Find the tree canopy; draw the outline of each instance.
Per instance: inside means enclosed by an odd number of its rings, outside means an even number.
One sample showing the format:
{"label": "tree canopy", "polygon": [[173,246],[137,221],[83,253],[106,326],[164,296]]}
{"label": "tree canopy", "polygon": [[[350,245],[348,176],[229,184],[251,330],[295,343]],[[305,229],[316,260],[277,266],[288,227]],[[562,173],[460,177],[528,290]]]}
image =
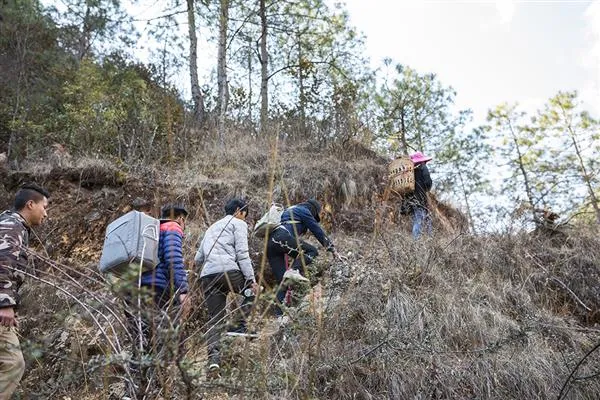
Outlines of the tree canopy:
{"label": "tree canopy", "polygon": [[[282,139],[306,142],[322,150],[332,143],[347,143],[352,140],[377,149],[390,158],[420,150],[434,156],[435,188],[464,208],[473,224],[501,208],[511,221],[535,221],[547,209],[600,222],[598,180],[599,124],[583,107],[576,92],[560,91],[536,112],[526,111],[515,104],[490,105],[488,122],[473,121],[470,110],[457,110],[455,90],[432,72],[422,72],[388,59],[375,70],[365,56],[364,35],[353,26],[343,5],[317,0],[255,1],[219,0],[152,2],[141,0],[126,4],[117,0],[69,0],[57,3],[34,0],[8,0],[0,3],[0,84],[0,145],[13,166],[46,150],[49,142],[63,145],[73,154],[98,154],[126,161],[151,159],[177,161],[189,157],[203,141],[217,138],[222,142],[230,129],[241,129],[254,138],[277,134]],[[134,8],[154,7],[154,16],[143,20],[131,13]],[[199,71],[199,60],[212,66],[211,71]],[[143,47],[149,57],[143,61],[138,50]]]}

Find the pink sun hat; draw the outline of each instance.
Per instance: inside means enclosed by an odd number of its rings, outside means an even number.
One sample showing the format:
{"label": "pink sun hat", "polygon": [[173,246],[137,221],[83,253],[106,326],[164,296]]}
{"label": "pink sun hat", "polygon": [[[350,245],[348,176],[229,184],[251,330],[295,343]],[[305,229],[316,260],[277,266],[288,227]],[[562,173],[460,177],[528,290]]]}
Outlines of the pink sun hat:
{"label": "pink sun hat", "polygon": [[416,164],[420,163],[424,163],[429,161],[432,160],[432,157],[426,156],[421,152],[416,152],[410,156],[411,161]]}

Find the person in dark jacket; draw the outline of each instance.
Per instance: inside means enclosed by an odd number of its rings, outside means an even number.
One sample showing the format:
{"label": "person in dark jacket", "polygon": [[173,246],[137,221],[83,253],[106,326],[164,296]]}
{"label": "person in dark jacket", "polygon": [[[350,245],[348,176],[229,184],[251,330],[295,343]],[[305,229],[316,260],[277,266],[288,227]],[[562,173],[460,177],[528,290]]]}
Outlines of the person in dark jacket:
{"label": "person in dark jacket", "polygon": [[0,214],[0,399],[9,399],[20,381],[25,369],[25,364],[16,330],[18,326],[16,311],[19,304],[18,291],[24,279],[24,275],[21,271],[26,271],[28,261],[27,254],[24,249],[28,247],[30,231],[32,227],[40,225],[46,219],[49,194],[46,190],[35,184],[26,184],[16,194],[12,210],[6,211]]}
{"label": "person in dark jacket", "polygon": [[420,152],[416,152],[409,157],[414,164],[415,186],[414,192],[409,195],[408,200],[411,205],[413,214],[413,223],[412,234],[415,239],[419,237],[425,228],[430,236],[432,233],[432,222],[428,202],[427,193],[432,189],[432,180],[428,169],[426,163],[433,159]]}
{"label": "person in dark jacket", "polygon": [[[340,258],[331,240],[327,237],[319,223],[320,219],[321,205],[317,200],[312,199],[288,208],[284,211],[281,217],[281,224],[270,233],[267,245],[267,257],[273,273],[279,285],[279,289],[277,293],[277,300],[281,304],[284,300],[288,284],[297,283],[308,285],[309,281],[304,275],[304,267],[312,263],[318,255],[318,249],[307,242],[300,240],[300,236],[310,231],[324,248],[336,258]],[[280,307],[276,306],[275,313],[277,317],[282,317],[283,313]],[[293,261],[286,269],[286,256]]]}
{"label": "person in dark jacket", "polygon": [[[186,316],[190,306],[187,298],[188,288],[188,280],[185,268],[182,248],[184,235],[185,220],[188,214],[187,210],[181,205],[164,205],[161,210],[158,256],[159,262],[155,269],[142,273],[140,292],[143,296],[144,303],[139,310],[135,298],[131,299],[131,308],[138,311],[128,317],[135,325],[136,347],[143,353],[147,353],[158,346],[155,335],[161,323],[169,323],[178,326],[180,315]],[[167,311],[173,318],[164,318],[160,315]]]}
{"label": "person in dark jacket", "polygon": [[161,216],[158,254],[159,258],[159,263],[154,270],[148,271],[142,274],[141,281],[141,286],[151,288],[157,305],[161,308],[173,302],[182,306],[185,302],[188,290],[188,281],[184,263],[183,252],[183,243],[185,220],[188,214],[187,210],[182,205],[167,205],[161,208]]}

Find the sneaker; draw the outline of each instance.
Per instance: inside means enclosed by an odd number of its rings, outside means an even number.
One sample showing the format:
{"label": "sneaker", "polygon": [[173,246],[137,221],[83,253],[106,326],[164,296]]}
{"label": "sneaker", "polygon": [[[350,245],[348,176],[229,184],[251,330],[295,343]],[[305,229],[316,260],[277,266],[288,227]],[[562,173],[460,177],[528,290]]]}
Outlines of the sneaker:
{"label": "sneaker", "polygon": [[294,269],[289,269],[284,273],[283,280],[284,283],[288,282],[304,284],[309,284],[310,280],[307,278],[301,275],[301,274],[298,270]]}
{"label": "sneaker", "polygon": [[220,365],[216,363],[212,363],[208,366],[207,375],[207,379],[212,380],[219,379],[220,377]]}
{"label": "sneaker", "polygon": [[243,326],[239,326],[237,327],[233,327],[229,329],[226,333],[227,336],[238,337],[257,338],[259,335],[254,332],[252,332],[248,331],[247,327]]}
{"label": "sneaker", "polygon": [[280,326],[278,327],[283,327],[290,323],[290,317],[286,315],[281,315],[277,317],[277,324]]}

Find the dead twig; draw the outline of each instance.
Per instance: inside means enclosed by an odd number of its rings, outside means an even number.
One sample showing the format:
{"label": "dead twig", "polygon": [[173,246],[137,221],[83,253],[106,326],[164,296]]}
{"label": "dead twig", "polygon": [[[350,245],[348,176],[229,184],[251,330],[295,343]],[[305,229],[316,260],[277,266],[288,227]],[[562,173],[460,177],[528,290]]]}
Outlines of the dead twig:
{"label": "dead twig", "polygon": [[565,289],[576,301],[578,303],[589,312],[593,310],[585,304],[569,287],[557,278],[556,277],[552,277],[549,279],[557,283]]}
{"label": "dead twig", "polygon": [[562,386],[558,396],[556,400],[561,400],[567,396],[568,392],[568,388],[571,381],[575,373],[588,357],[596,351],[600,346],[600,341],[592,349],[587,352],[583,358],[579,360],[575,367],[574,367]]}

